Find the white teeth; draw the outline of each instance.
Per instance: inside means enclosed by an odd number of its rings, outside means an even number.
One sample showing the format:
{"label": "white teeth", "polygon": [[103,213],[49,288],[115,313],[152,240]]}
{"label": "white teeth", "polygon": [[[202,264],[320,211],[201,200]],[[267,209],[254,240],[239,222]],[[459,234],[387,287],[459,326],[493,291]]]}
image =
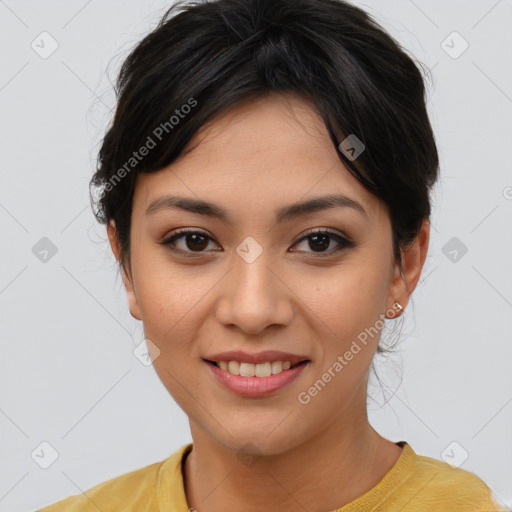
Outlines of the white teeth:
{"label": "white teeth", "polygon": [[272,361],[271,368],[272,374],[280,373],[283,369],[283,363],[280,361],[274,361],[273,363]]}
{"label": "white teeth", "polygon": [[253,364],[241,362],[239,368],[239,372],[240,376],[248,377],[252,377],[255,376],[255,365]]}
{"label": "white teeth", "polygon": [[255,376],[258,377],[267,377],[271,375],[272,374],[271,369],[271,364],[270,362],[267,362],[263,363],[254,365],[255,367]]}
{"label": "white teeth", "polygon": [[239,375],[245,377],[266,377],[280,373],[285,370],[288,370],[291,366],[291,361],[277,361],[254,364],[235,361],[221,361],[216,364],[222,369],[225,370],[234,375]]}
{"label": "white teeth", "polygon": [[240,363],[236,361],[229,361],[228,364],[228,370],[231,374],[235,375],[239,375]]}

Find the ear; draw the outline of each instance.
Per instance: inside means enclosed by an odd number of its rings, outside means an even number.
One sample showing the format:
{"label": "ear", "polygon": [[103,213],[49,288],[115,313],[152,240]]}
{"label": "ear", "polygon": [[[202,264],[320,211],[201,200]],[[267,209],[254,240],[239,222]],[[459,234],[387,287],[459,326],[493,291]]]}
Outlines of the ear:
{"label": "ear", "polygon": [[423,219],[420,230],[413,244],[401,251],[402,259],[402,275],[397,262],[395,262],[394,273],[388,296],[388,309],[396,310],[392,307],[395,302],[399,302],[405,311],[409,298],[418,283],[428,250],[430,235],[430,223],[427,219]]}
{"label": "ear", "polygon": [[133,280],[130,271],[127,272],[124,265],[121,260],[121,247],[117,233],[115,222],[112,219],[107,226],[107,233],[112,251],[116,259],[120,265],[124,287],[126,291],[130,312],[133,317],[138,320],[142,320],[142,316],[140,310],[133,284]]}

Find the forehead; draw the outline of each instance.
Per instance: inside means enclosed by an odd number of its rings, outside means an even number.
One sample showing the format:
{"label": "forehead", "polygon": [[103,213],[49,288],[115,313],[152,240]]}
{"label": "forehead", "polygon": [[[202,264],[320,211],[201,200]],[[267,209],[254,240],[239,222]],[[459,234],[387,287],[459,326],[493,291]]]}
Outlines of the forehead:
{"label": "forehead", "polygon": [[196,133],[179,159],[165,169],[152,173],[140,175],[136,190],[136,199],[147,205],[164,193],[182,193],[188,197],[195,196],[202,199],[215,198],[217,203],[245,205],[256,204],[263,208],[267,205],[286,204],[321,195],[338,193],[350,196],[363,205],[370,215],[381,215],[382,203],[349,172],[340,159],[323,121],[313,103],[297,95],[272,93],[266,96],[248,100],[225,111],[206,124]]}
{"label": "forehead", "polygon": [[[183,159],[193,155],[199,158],[213,156],[231,159],[250,159],[252,163],[275,160],[276,156],[285,157],[291,161],[303,159],[306,163],[311,160],[325,161],[326,153],[331,153],[329,160],[336,155],[325,125],[312,102],[296,94],[289,93],[285,94],[272,92],[264,96],[250,99],[236,104],[218,115],[206,124],[194,135],[184,152]],[[287,165],[281,165],[283,171]]]}

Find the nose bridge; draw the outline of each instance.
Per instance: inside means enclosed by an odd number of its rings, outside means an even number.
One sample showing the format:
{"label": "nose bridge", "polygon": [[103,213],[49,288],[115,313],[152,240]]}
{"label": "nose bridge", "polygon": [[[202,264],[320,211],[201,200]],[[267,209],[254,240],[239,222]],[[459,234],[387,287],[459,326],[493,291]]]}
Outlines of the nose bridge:
{"label": "nose bridge", "polygon": [[270,253],[265,251],[254,239],[247,239],[239,245],[233,259],[233,267],[228,276],[228,285],[224,290],[220,305],[217,311],[218,320],[227,325],[234,324],[247,332],[258,333],[270,324],[285,324],[290,321],[292,310],[291,305],[286,295],[286,289],[275,275],[277,267],[272,261]]}
{"label": "nose bridge", "polygon": [[274,284],[275,277],[271,265],[272,261],[268,252],[262,250],[260,254],[254,255],[255,249],[250,247],[247,253],[248,257],[244,256],[245,247],[242,244],[237,250],[237,255],[234,259],[233,263],[234,267],[233,271],[235,283],[235,293],[241,295],[241,299],[248,295],[253,295],[257,296],[261,294],[270,296],[275,295]]}

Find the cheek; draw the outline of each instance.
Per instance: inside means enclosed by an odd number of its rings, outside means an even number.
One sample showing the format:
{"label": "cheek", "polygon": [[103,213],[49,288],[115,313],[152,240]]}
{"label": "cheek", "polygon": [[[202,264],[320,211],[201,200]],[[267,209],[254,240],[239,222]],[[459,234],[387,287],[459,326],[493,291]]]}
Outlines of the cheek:
{"label": "cheek", "polygon": [[328,421],[334,415],[340,414],[357,400],[364,404],[366,378],[380,337],[380,332],[384,323],[380,315],[384,312],[382,308],[386,295],[386,269],[374,266],[371,272],[367,266],[360,268],[356,265],[348,266],[332,274],[331,278],[313,288],[315,295],[312,303],[311,293],[306,303],[315,314],[310,316],[317,338],[317,360],[311,377],[304,388],[300,390],[302,394],[298,402],[302,411],[297,420],[305,429],[314,417],[318,421]]}
{"label": "cheek", "polygon": [[156,347],[153,367],[166,388],[180,406],[189,413],[191,395],[190,390],[200,390],[200,377],[197,372],[198,364],[202,364],[201,359],[200,347],[197,341],[201,336],[201,329],[208,316],[212,314],[213,305],[211,298],[216,286],[221,286],[219,279],[226,273],[216,271],[204,265],[179,265],[170,261],[163,251],[141,251],[132,261],[137,283],[137,298],[143,321],[145,335]]}
{"label": "cheek", "polygon": [[387,292],[386,283],[388,274],[384,264],[376,259],[370,267],[367,262],[363,265],[354,264],[341,267],[333,272],[330,279],[326,279],[314,287],[315,297],[313,303],[305,302],[315,314],[310,318],[316,318],[314,328],[318,337],[317,345],[319,349],[317,354],[319,358],[311,384],[316,389],[311,389],[312,395],[305,390],[316,405],[307,410],[315,410],[317,413],[329,403],[335,404],[338,410],[348,403],[364,382],[377,347],[384,322],[382,315],[385,311]]}
{"label": "cheek", "polygon": [[205,295],[215,284],[215,276],[202,266],[186,265],[180,265],[173,263],[163,250],[145,246],[134,251],[133,262],[133,270],[135,279],[137,300],[140,308],[144,325],[155,336],[163,341],[169,336],[173,336],[179,324],[186,324],[189,317],[198,306]]}
{"label": "cheek", "polygon": [[376,261],[369,265],[347,264],[330,270],[323,276],[319,276],[314,286],[306,286],[307,293],[303,294],[302,299],[315,313],[318,318],[328,327],[327,331],[328,337],[341,339],[346,341],[374,323],[385,310],[387,294],[387,280],[388,272],[382,262]]}

